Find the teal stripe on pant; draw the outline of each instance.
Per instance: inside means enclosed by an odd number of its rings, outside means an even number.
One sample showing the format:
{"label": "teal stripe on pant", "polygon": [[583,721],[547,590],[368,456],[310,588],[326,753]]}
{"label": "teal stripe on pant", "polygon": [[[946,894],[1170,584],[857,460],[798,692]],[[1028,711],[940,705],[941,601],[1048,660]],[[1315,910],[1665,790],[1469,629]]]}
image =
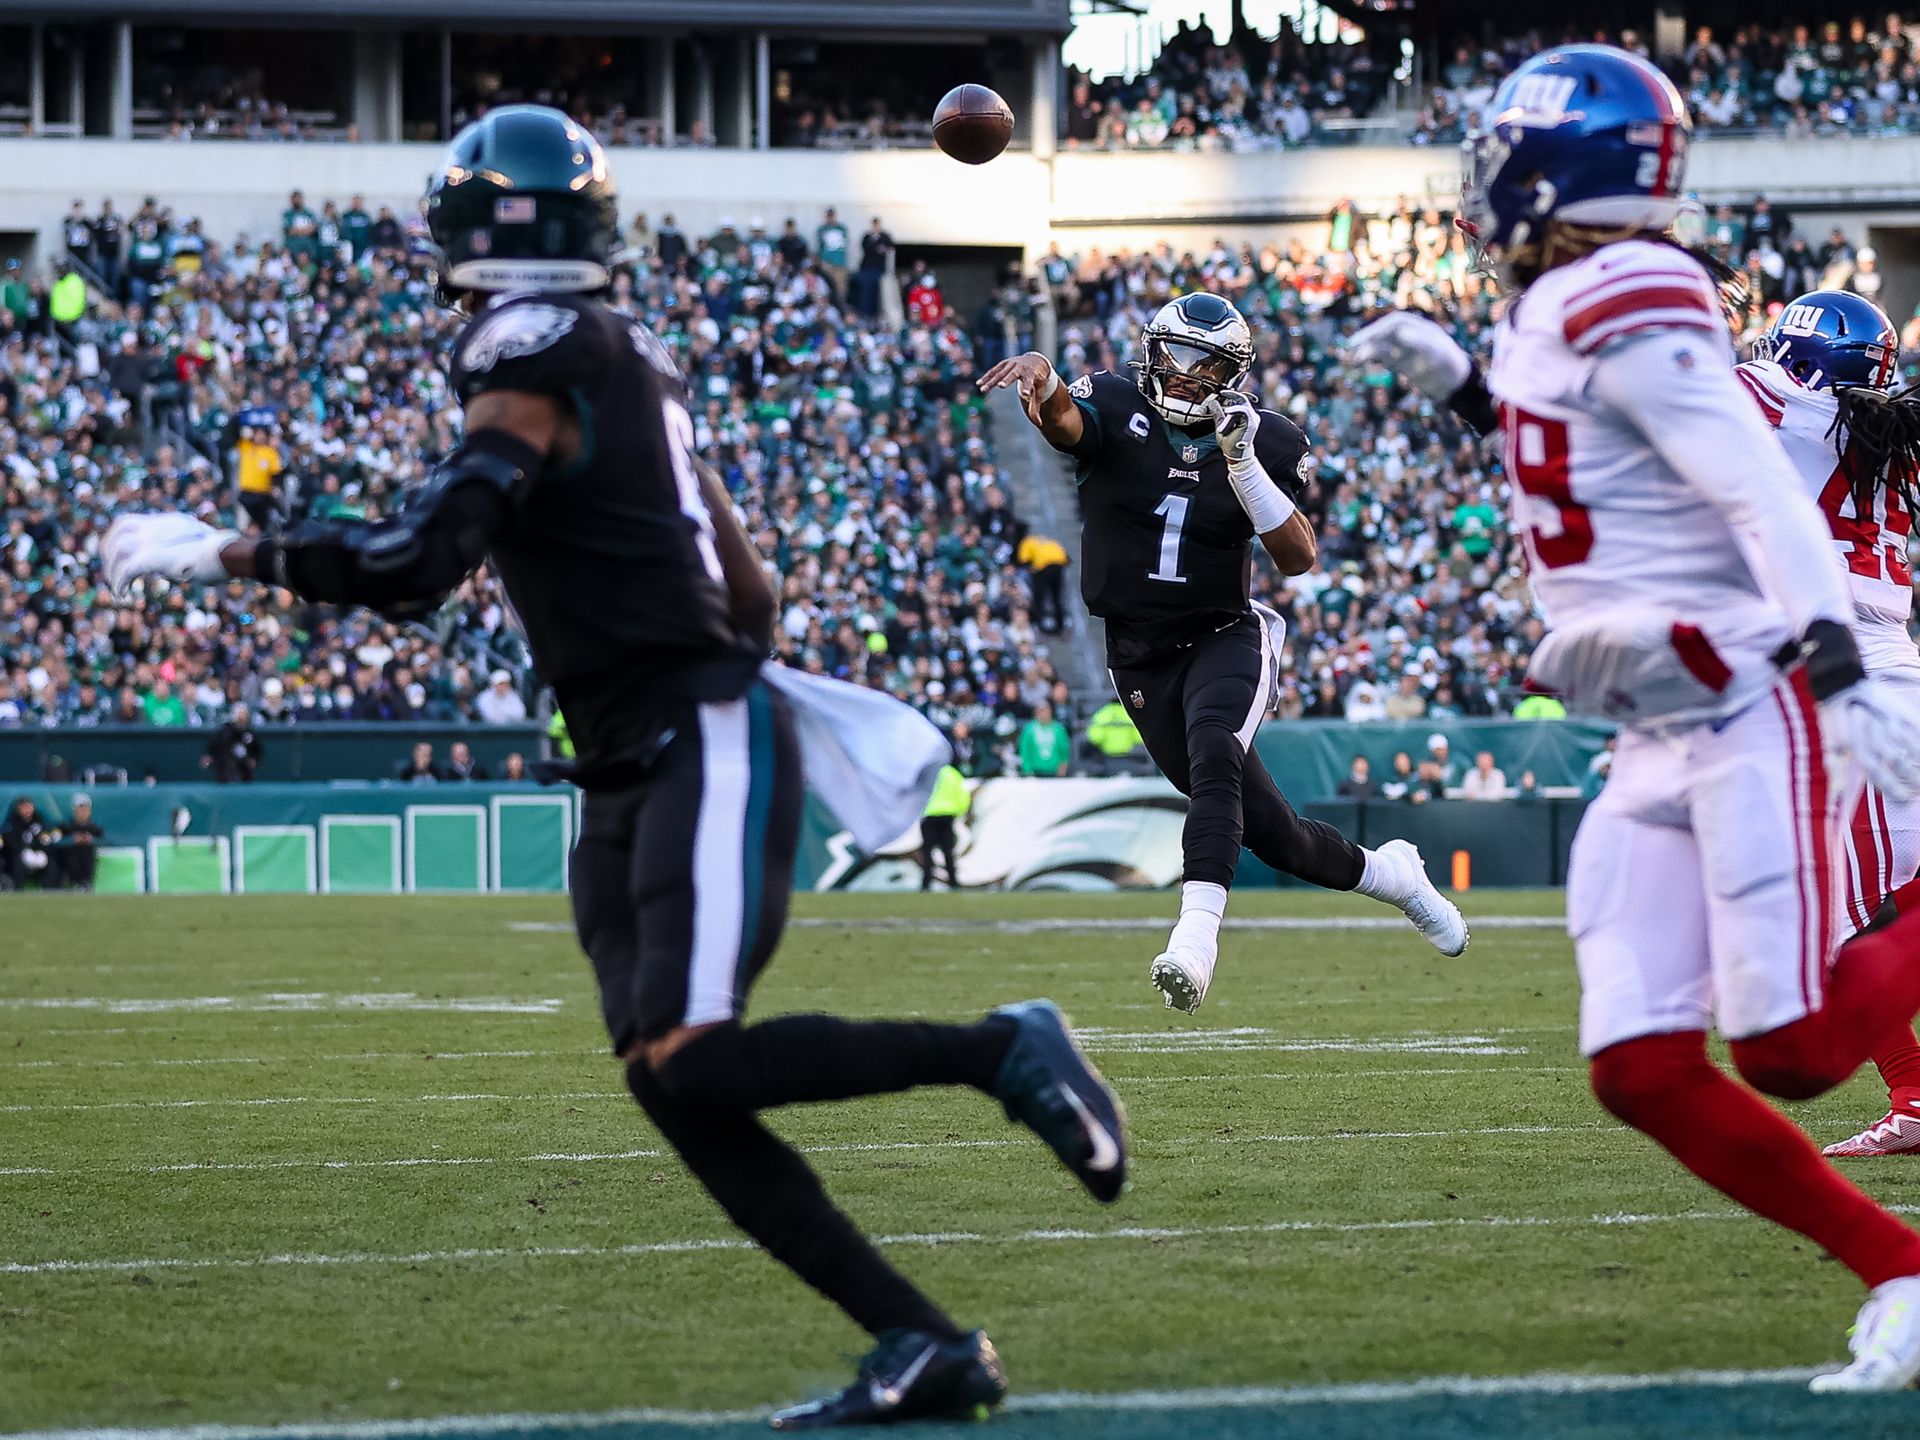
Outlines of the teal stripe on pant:
{"label": "teal stripe on pant", "polygon": [[745,979],[761,938],[767,833],[776,782],[772,698],[766,683],[757,680],[746,696],[748,713],[749,780],[743,839],[743,903],[738,973]]}

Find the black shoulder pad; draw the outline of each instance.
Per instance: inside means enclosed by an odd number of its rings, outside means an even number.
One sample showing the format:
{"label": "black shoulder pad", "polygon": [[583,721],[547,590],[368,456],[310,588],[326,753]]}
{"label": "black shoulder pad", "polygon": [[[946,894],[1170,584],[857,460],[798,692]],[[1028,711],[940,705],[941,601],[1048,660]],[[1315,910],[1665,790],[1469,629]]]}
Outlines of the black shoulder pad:
{"label": "black shoulder pad", "polygon": [[1298,504],[1306,492],[1313,472],[1311,442],[1302,429],[1291,419],[1274,411],[1263,409],[1259,411],[1260,423],[1255,435],[1255,454],[1270,478]]}

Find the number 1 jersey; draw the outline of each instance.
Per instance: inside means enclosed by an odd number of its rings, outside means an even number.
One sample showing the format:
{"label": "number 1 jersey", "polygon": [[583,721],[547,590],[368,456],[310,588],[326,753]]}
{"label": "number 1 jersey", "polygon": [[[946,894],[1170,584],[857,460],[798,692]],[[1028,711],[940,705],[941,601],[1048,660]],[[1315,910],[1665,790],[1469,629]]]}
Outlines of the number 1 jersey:
{"label": "number 1 jersey", "polygon": [[1871,513],[1862,516],[1840,459],[1836,427],[1838,403],[1832,392],[1804,388],[1775,362],[1750,360],[1735,371],[1783,447],[1827,521],[1847,574],[1856,616],[1855,630],[1868,671],[1920,681],[1920,654],[1906,627],[1914,605],[1908,553],[1911,518],[1899,493],[1882,486],[1876,490]]}
{"label": "number 1 jersey", "polygon": [[[1112,668],[1137,667],[1248,614],[1253,528],[1227,477],[1226,464],[1210,427],[1179,428],[1166,423],[1131,380],[1102,370],[1075,380],[1068,391],[1085,420],[1081,441],[1068,452],[1077,460],[1083,522],[1082,591],[1090,612],[1107,620],[1107,661]],[[1263,408],[1255,438],[1255,453],[1268,475],[1298,503],[1303,497],[1310,445],[1304,433],[1288,418]]]}
{"label": "number 1 jersey", "polygon": [[[1589,390],[1603,352],[1617,342],[1666,333],[1712,343],[1687,347],[1684,364],[1734,364],[1714,283],[1701,265],[1677,247],[1627,240],[1544,274],[1510,305],[1496,330],[1488,385],[1498,405],[1514,521],[1527,555],[1533,599],[1552,632],[1535,657],[1533,674],[1543,685],[1568,692],[1568,704],[1625,721],[1705,717],[1734,712],[1773,680],[1769,655],[1791,636],[1787,616],[1764,593],[1733,530],[1714,503],[1669,465],[1638,425]],[[1742,456],[1727,455],[1725,466],[1742,467]]]}

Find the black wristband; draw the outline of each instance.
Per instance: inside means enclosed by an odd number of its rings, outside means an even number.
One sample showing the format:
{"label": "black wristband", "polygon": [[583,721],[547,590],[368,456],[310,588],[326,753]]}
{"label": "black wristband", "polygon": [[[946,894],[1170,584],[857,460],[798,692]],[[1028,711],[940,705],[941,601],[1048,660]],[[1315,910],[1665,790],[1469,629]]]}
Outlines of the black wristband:
{"label": "black wristband", "polygon": [[1468,378],[1447,398],[1448,409],[1482,436],[1492,433],[1498,426],[1496,406],[1483,376],[1477,366],[1470,370]]}
{"label": "black wristband", "polygon": [[260,582],[283,588],[288,588],[285,550],[277,539],[263,539],[256,542],[253,556],[254,578]]}
{"label": "black wristband", "polygon": [[1816,702],[1822,702],[1858,683],[1866,677],[1856,638],[1848,626],[1829,620],[1816,620],[1808,626],[1796,649],[1803,660],[1809,687]]}

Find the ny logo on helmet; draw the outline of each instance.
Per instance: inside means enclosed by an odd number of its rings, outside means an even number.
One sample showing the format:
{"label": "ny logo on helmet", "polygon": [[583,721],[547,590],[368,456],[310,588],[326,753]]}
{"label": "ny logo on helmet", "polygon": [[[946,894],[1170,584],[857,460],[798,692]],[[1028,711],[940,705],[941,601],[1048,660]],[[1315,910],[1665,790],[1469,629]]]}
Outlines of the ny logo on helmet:
{"label": "ny logo on helmet", "polygon": [[1572,98],[1578,83],[1575,77],[1545,73],[1521,76],[1515,83],[1507,108],[1500,118],[1504,123],[1554,126],[1566,116],[1567,103]]}
{"label": "ny logo on helmet", "polygon": [[1810,336],[1817,334],[1822,311],[1818,305],[1795,303],[1785,308],[1778,323],[1779,332],[1784,335]]}

